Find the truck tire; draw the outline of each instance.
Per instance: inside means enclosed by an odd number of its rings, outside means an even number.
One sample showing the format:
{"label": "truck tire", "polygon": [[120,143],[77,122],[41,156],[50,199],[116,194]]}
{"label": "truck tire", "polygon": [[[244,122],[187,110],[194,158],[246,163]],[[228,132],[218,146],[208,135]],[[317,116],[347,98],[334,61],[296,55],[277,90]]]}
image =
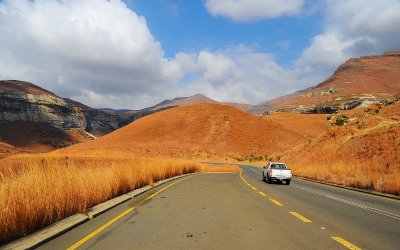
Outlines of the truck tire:
{"label": "truck tire", "polygon": [[264,172],[262,175],[262,180],[265,181],[266,181],[266,179],[264,175]]}
{"label": "truck tire", "polygon": [[292,180],[286,180],[286,185],[289,185],[291,181]]}
{"label": "truck tire", "polygon": [[267,179],[267,183],[271,184],[270,183],[272,182],[271,178],[268,177]]}

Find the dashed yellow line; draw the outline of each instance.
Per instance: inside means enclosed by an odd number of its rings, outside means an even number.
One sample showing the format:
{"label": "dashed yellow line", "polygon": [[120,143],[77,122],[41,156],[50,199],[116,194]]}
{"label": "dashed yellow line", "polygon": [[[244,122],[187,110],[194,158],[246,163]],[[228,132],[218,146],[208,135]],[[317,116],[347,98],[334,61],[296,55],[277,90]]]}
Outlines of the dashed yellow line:
{"label": "dashed yellow line", "polygon": [[267,197],[267,193],[266,195],[265,193],[260,191],[261,192],[257,192],[261,195]]}
{"label": "dashed yellow line", "polygon": [[357,247],[357,246],[347,241],[342,238],[337,236],[332,236],[334,237],[330,237],[334,240],[341,244],[347,248],[351,250],[361,250],[361,248]]}
{"label": "dashed yellow line", "polygon": [[[274,199],[273,199],[269,196],[263,192],[257,192],[261,195],[265,197],[268,197],[270,200],[272,202],[279,206],[283,207],[284,205],[278,201]],[[257,191],[259,190],[248,182],[244,178],[242,175],[243,171],[241,170],[239,175],[242,181],[244,182],[251,188],[255,191]]]}
{"label": "dashed yellow line", "polygon": [[77,248],[92,238],[111,225],[132,211],[138,207],[158,194],[164,191],[174,185],[180,182],[189,178],[193,177],[194,176],[191,176],[184,178],[177,181],[169,185],[153,194],[149,196],[132,207],[126,210],[103,225],[77,242],[71,246],[66,249],[68,250],[73,250]]}
{"label": "dashed yellow line", "polygon": [[[347,241],[342,238],[337,236],[330,237],[347,248],[351,250],[360,250],[362,249],[353,244]],[[306,223],[308,223],[312,222],[312,221],[298,213],[291,211],[293,212],[288,212],[291,214],[302,221]],[[270,201],[279,206],[283,207],[284,205],[278,201],[272,198],[263,192],[260,191],[258,192],[261,196],[268,197]],[[240,177],[242,181],[254,190],[258,190],[248,182],[247,181],[242,175],[243,171],[241,169],[240,173]]]}
{"label": "dashed yellow line", "polygon": [[283,204],[278,201],[274,199],[270,198],[269,200],[279,206],[283,207]]}
{"label": "dashed yellow line", "polygon": [[296,217],[302,221],[307,223],[312,222],[312,221],[303,216],[296,212],[291,212],[289,213]]}

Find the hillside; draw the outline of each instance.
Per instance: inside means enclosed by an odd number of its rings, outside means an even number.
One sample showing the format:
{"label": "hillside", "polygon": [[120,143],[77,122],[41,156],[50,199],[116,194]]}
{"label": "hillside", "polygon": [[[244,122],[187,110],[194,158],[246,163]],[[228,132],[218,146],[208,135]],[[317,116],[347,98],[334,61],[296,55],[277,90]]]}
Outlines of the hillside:
{"label": "hillside", "polygon": [[350,59],[340,66],[331,77],[316,86],[309,89],[299,95],[294,95],[289,98],[272,109],[272,111],[293,111],[303,113],[333,113],[339,110],[349,110],[358,107],[365,107],[372,103],[388,104],[393,103],[395,97],[400,91],[400,52],[387,52],[382,55],[374,56],[365,56],[358,58]]}
{"label": "hillside", "polygon": [[342,111],[329,118],[332,124],[327,131],[320,136],[285,153],[282,158],[292,166],[296,174],[313,178],[342,184],[350,186],[354,186],[399,194],[400,178],[400,102],[386,107],[375,104],[363,109],[356,109],[349,111]]}
{"label": "hillside", "polygon": [[202,94],[198,94],[188,97],[178,97],[171,100],[165,100],[154,106],[145,109],[148,110],[155,111],[155,110],[171,108],[172,107],[178,107],[190,105],[195,104],[207,103],[211,103],[216,104],[217,102],[207,97]]}
{"label": "hillside", "polygon": [[31,83],[22,81],[12,80],[7,80],[3,81],[0,81],[0,93],[4,94],[5,93],[22,93],[27,94],[42,95],[46,95],[56,97],[56,95],[55,94],[40,87]]}
{"label": "hillside", "polygon": [[302,114],[291,112],[277,112],[270,115],[261,117],[268,122],[273,122],[277,124],[282,128],[296,133],[303,137],[307,140],[318,137],[329,129],[329,124],[327,120],[327,115],[321,114]]}
{"label": "hillside", "polygon": [[278,152],[282,152],[305,140],[302,136],[295,132],[284,128],[274,121],[267,121],[252,115],[228,105],[214,104],[197,104],[166,110],[141,118],[134,122],[97,140],[77,145],[57,151],[57,153],[68,154],[78,154],[84,151],[89,155],[125,152],[148,155],[170,155],[196,157],[219,155],[219,156],[262,157]]}
{"label": "hillside", "polygon": [[0,142],[0,159],[2,159],[9,156],[17,154],[21,152],[21,150],[9,144],[2,142]]}
{"label": "hillside", "polygon": [[11,156],[14,153],[18,153],[22,150],[25,152],[48,152],[60,148],[72,145],[77,143],[91,140],[90,136],[81,129],[73,129],[65,131],[65,130],[53,127],[47,124],[17,121],[12,123],[0,124],[0,142],[14,148],[8,148]]}
{"label": "hillside", "polygon": [[245,110],[253,114],[262,114],[267,112],[271,110],[275,107],[292,99],[293,98],[302,94],[309,90],[311,88],[307,88],[307,89],[302,90],[286,95],[262,102],[256,105],[254,105]]}

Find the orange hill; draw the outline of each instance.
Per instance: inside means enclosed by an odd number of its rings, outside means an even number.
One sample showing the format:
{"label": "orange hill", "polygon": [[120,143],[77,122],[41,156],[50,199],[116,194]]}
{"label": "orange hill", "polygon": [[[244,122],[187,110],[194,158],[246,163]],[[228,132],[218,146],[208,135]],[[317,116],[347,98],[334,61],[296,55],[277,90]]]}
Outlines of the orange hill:
{"label": "orange hill", "polygon": [[304,139],[309,139],[317,137],[324,133],[329,128],[329,124],[327,121],[327,115],[323,114],[302,114],[291,112],[278,112],[265,116],[262,118],[269,122],[274,122],[278,124],[283,128],[287,130],[295,132],[299,134],[299,136],[306,138]]}
{"label": "orange hill", "polygon": [[306,140],[296,132],[285,128],[273,121],[268,121],[254,116],[231,106],[218,104],[196,104],[167,110],[144,117],[95,141],[80,144],[56,151],[57,154],[81,154],[90,156],[125,153],[132,153],[150,155],[168,155],[201,157],[201,154],[212,155],[251,156],[263,156],[278,152],[282,152]]}

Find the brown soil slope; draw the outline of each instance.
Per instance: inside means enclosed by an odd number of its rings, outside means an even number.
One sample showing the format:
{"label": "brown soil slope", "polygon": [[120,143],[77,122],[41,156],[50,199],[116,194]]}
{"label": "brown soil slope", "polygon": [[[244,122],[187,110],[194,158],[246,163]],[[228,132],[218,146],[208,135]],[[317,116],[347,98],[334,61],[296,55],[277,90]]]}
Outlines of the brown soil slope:
{"label": "brown soil slope", "polygon": [[262,119],[230,106],[217,104],[198,104],[168,110],[153,114],[142,118],[118,130],[95,141],[81,144],[57,151],[57,153],[72,153],[76,154],[85,153],[89,155],[100,154],[118,154],[124,152],[140,153],[147,155],[153,155],[164,154],[197,157],[193,154],[207,153],[213,155],[263,156],[277,152],[282,152],[306,140],[295,132],[284,128],[275,122]]}
{"label": "brown soil slope", "polygon": [[[90,139],[85,137],[83,131],[81,133],[77,129],[65,131],[42,123],[22,122],[11,122],[13,123],[1,124],[0,127],[0,142],[4,143],[8,145],[13,145],[10,147],[16,147],[27,152],[38,153],[48,152],[59,148],[69,146],[82,141],[87,141]],[[11,150],[10,155],[20,152],[18,150]]]}
{"label": "brown soil slope", "polygon": [[2,159],[9,156],[17,154],[21,152],[21,150],[9,144],[2,142],[0,142],[0,159]]}
{"label": "brown soil slope", "polygon": [[17,92],[18,93],[32,94],[41,95],[45,95],[54,96],[56,95],[51,92],[46,90],[38,86],[28,82],[15,80],[0,80],[0,91],[4,93],[9,93],[7,92],[13,93]]}

